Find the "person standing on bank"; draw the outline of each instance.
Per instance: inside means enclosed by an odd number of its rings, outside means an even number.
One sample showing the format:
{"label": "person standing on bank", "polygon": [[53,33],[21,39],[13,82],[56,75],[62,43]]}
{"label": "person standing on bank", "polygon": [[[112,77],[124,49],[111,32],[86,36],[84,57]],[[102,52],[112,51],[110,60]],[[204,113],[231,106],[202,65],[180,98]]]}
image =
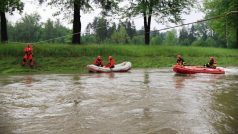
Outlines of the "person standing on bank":
{"label": "person standing on bank", "polygon": [[22,66],[25,66],[28,60],[29,60],[30,64],[30,67],[33,67],[33,49],[32,44],[28,44],[24,49],[24,55],[23,59]]}

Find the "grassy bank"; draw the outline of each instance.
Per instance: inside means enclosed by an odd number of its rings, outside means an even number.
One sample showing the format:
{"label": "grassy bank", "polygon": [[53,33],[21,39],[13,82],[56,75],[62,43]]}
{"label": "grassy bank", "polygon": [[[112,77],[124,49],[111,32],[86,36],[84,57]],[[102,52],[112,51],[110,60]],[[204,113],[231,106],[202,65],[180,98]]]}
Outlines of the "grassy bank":
{"label": "grassy bank", "polygon": [[133,65],[133,68],[151,68],[166,67],[170,67],[174,64],[176,60],[176,56],[178,53],[182,54],[187,63],[191,65],[202,65],[208,61],[210,55],[214,56],[217,61],[219,66],[238,66],[238,49],[207,48],[195,47],[164,46],[150,46],[120,45],[87,45],[82,46],[78,45],[56,45],[50,44],[38,45],[34,45],[34,62],[36,63],[34,69],[30,69],[29,67],[22,67],[20,66],[23,54],[23,49],[26,45],[17,45],[10,44],[6,45],[0,45],[0,73],[3,74],[35,73],[77,73],[86,72],[85,66],[92,63],[93,59],[98,55],[102,55],[106,63],[108,55],[112,55],[116,60],[117,63],[124,61],[131,61]]}

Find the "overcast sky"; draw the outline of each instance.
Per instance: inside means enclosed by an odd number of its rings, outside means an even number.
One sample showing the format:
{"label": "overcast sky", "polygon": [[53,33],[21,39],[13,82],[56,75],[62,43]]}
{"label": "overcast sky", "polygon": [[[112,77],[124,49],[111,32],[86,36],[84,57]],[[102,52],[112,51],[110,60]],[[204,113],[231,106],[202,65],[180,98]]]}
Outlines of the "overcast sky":
{"label": "overcast sky", "polygon": [[[70,24],[68,20],[63,19],[63,15],[56,16],[52,16],[57,10],[58,9],[45,5],[40,5],[35,2],[35,0],[22,0],[24,3],[24,10],[22,14],[20,15],[19,13],[15,12],[14,15],[11,15],[7,14],[7,19],[11,22],[15,23],[17,21],[21,19],[21,17],[25,15],[26,14],[31,14],[35,12],[37,12],[41,17],[41,22],[44,22],[49,18],[53,20],[60,19],[62,24],[68,27],[68,28],[72,28],[72,24]],[[82,31],[85,32],[85,27],[86,29],[87,24],[93,21],[94,17],[99,16],[100,12],[100,10],[96,10],[89,13],[80,15],[82,16],[81,20],[82,24]],[[184,23],[192,22],[203,19],[204,15],[202,12],[197,10],[198,11],[193,11],[188,15],[182,15],[182,19],[184,19]],[[152,18],[151,29],[158,29],[168,27],[173,25],[174,24],[170,24],[164,25],[156,23],[152,15]],[[141,28],[143,25],[143,18],[140,16],[138,16],[130,20],[134,20],[136,27],[136,29],[141,29]],[[118,22],[118,20],[113,18],[109,18],[111,22],[112,21]]]}

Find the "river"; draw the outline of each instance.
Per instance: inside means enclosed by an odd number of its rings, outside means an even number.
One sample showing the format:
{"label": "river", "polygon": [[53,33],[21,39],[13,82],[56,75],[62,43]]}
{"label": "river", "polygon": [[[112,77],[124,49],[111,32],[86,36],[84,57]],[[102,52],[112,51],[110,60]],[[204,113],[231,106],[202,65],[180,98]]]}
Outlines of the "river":
{"label": "river", "polygon": [[217,75],[209,74],[179,75],[174,73],[170,68],[158,69],[144,69],[132,70],[128,73],[90,74],[49,74],[6,76],[0,76],[0,134],[9,134],[13,133],[20,134],[77,134],[81,133],[86,134],[123,134],[127,133],[132,134],[174,134],[178,133],[191,134],[215,134],[238,133],[238,68],[231,67],[226,69],[226,74],[221,74]]}

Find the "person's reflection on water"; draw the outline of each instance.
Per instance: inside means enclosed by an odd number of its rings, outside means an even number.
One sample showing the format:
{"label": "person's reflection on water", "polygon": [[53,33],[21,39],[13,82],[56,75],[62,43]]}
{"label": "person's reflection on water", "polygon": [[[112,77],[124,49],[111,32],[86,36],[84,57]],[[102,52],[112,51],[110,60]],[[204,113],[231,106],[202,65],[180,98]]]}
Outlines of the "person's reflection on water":
{"label": "person's reflection on water", "polygon": [[108,78],[111,79],[115,78],[115,73],[111,72],[113,73],[110,73],[108,74]]}
{"label": "person's reflection on water", "polygon": [[24,77],[24,82],[26,86],[31,87],[32,85],[33,79],[31,75],[28,75]]}
{"label": "person's reflection on water", "polygon": [[186,76],[185,75],[175,74],[175,78],[174,76],[175,82],[175,86],[176,90],[180,90],[181,89],[185,86],[184,82],[186,78]]}
{"label": "person's reflection on water", "polygon": [[97,73],[93,76],[96,78],[101,78],[106,76],[107,77],[110,79],[116,78],[115,77],[115,73],[111,72],[112,73]]}
{"label": "person's reflection on water", "polygon": [[182,90],[180,89],[184,88],[185,84],[186,86],[185,81],[186,79],[190,79],[195,78],[191,75],[187,74],[175,74],[174,77],[175,85],[175,89],[178,90]]}

